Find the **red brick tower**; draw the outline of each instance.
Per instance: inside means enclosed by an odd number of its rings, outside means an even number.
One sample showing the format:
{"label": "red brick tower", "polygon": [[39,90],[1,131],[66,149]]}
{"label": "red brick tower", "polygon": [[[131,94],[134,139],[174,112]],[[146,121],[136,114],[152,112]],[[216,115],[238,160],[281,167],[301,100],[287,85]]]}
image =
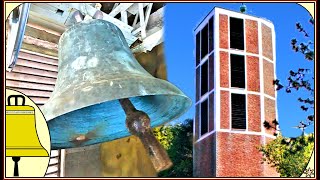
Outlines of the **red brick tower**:
{"label": "red brick tower", "polygon": [[273,131],[265,129],[263,125],[264,119],[270,122],[277,118],[276,99],[276,93],[273,83],[275,76],[275,33],[273,24],[265,19],[216,7],[204,19],[195,30],[196,53],[196,114],[194,124],[194,177],[235,177],[242,176],[247,177],[278,176],[274,169],[269,167],[266,163],[262,164],[262,154],[258,151],[257,147],[274,138]]}

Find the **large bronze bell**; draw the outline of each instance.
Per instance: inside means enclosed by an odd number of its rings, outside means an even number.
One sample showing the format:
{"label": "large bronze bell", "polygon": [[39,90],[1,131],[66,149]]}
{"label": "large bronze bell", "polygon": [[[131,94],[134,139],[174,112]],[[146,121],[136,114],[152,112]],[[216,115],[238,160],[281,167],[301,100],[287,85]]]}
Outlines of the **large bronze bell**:
{"label": "large bronze bell", "polygon": [[[112,23],[98,19],[91,19],[82,21],[68,28],[61,37],[59,43],[59,62],[57,82],[54,90],[49,100],[43,107],[43,112],[48,122],[51,137],[52,149],[69,148],[90,145],[125,137],[130,135],[129,131],[126,126],[126,119],[130,110],[135,109],[145,113],[150,118],[151,127],[159,126],[182,115],[191,105],[191,100],[181,92],[178,88],[166,81],[155,78],[146,71],[137,61],[134,57],[120,29]],[[135,122],[131,122],[132,127],[136,127]]]}

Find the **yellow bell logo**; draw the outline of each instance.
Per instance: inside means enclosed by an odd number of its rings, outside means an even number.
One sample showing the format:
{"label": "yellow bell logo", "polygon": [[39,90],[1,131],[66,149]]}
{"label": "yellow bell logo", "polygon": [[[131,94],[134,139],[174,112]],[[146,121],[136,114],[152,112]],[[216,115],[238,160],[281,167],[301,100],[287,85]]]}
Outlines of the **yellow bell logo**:
{"label": "yellow bell logo", "polygon": [[[19,172],[24,170],[20,166],[20,161],[28,157],[48,157],[46,161],[49,161],[49,154],[47,150],[43,146],[40,141],[37,131],[36,116],[36,111],[34,107],[30,105],[26,105],[26,99],[33,102],[21,94],[12,94],[7,96],[6,115],[5,125],[6,129],[6,157],[11,157],[14,164],[13,169],[13,176],[19,176]],[[32,159],[28,159],[30,166],[32,166]],[[45,170],[47,169],[47,164],[43,163],[46,165]],[[41,174],[44,175],[45,171]],[[6,165],[8,160],[6,159]],[[8,173],[7,176],[11,176]],[[36,175],[33,177],[37,177]],[[36,110],[39,111],[39,109]]]}
{"label": "yellow bell logo", "polygon": [[10,98],[16,98],[15,101],[19,97],[25,101],[24,96],[20,95],[12,95],[8,97],[9,104],[6,108],[6,157],[45,157],[49,156],[48,152],[43,148],[39,141],[36,130],[35,121],[35,112],[34,108],[30,106],[25,106],[23,103],[21,106],[17,105],[10,105]]}

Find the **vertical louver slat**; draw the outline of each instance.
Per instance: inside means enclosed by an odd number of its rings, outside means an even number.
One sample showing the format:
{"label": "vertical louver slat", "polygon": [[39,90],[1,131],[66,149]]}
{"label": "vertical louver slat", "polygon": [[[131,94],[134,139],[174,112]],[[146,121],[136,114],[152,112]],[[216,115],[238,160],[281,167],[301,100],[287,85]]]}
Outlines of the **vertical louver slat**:
{"label": "vertical louver slat", "polygon": [[203,95],[208,92],[208,64],[209,64],[207,60],[206,62],[201,65],[201,95]]}
{"label": "vertical louver slat", "polygon": [[232,128],[235,129],[246,129],[246,96],[243,94],[231,94],[232,114],[231,113],[232,121]]}
{"label": "vertical louver slat", "polygon": [[200,66],[196,68],[196,101],[198,101],[200,97],[200,75],[201,77],[200,70]]}
{"label": "vertical louver slat", "polygon": [[210,54],[212,50],[213,52],[214,43],[213,38],[214,40],[214,34],[213,30],[214,32],[213,17],[211,17],[209,21],[209,52]]}
{"label": "vertical louver slat", "polygon": [[230,17],[230,47],[235,49],[244,50],[244,26],[243,19],[234,18]]}
{"label": "vertical louver slat", "polygon": [[209,36],[208,32],[209,34],[208,30],[209,26],[208,23],[201,31],[201,58],[204,58],[208,53],[208,34]]}
{"label": "vertical louver slat", "polygon": [[201,135],[202,135],[208,132],[208,99],[207,99],[201,103]]}
{"label": "vertical louver slat", "polygon": [[196,36],[196,66],[198,66],[200,62],[201,58],[200,60],[200,32],[198,32]]}
{"label": "vertical louver slat", "polygon": [[52,150],[51,153],[51,155],[47,171],[45,177],[59,177],[60,175],[60,162],[61,154],[61,150]]}
{"label": "vertical louver slat", "polygon": [[237,55],[231,54],[231,58],[230,62],[231,66],[231,87],[245,88],[245,67],[244,56],[240,55]]}

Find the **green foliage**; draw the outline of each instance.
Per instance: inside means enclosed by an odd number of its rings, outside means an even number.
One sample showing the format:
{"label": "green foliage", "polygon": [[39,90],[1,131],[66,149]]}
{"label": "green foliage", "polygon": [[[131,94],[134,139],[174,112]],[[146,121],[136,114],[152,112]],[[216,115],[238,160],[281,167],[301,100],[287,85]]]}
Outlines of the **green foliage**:
{"label": "green foliage", "polygon": [[174,139],[173,135],[173,131],[171,129],[173,128],[170,126],[159,126],[161,127],[154,128],[153,131],[154,134],[157,139],[163,147],[167,150],[169,149],[169,148],[172,144],[172,140]]}
{"label": "green foliage", "polygon": [[193,166],[192,163],[192,152],[193,146],[192,148],[193,128],[193,119],[187,119],[184,123],[173,125],[159,127],[154,129],[154,133],[156,137],[160,142],[167,150],[168,154],[172,161],[173,165],[170,169],[163,171],[158,174],[159,177],[192,177]]}
{"label": "green foliage", "polygon": [[[310,177],[315,170],[311,169],[305,170],[314,147],[314,135],[312,134],[305,136],[304,132],[307,127],[314,124],[315,119],[314,118],[314,89],[313,85],[314,79],[313,74],[310,69],[301,67],[296,70],[290,70],[289,75],[286,81],[287,85],[282,83],[277,79],[272,82],[277,88],[277,90],[285,89],[285,93],[290,93],[294,90],[296,91],[300,90],[301,93],[310,93],[310,96],[306,98],[299,97],[298,100],[301,103],[300,110],[311,113],[306,118],[301,120],[295,128],[302,130],[302,136],[295,138],[285,138],[278,134],[277,138],[265,146],[261,146],[260,150],[264,156],[263,160],[275,167],[282,177],[300,177],[303,173]],[[314,44],[312,41],[304,42],[300,42],[294,37],[291,41],[291,47],[294,52],[303,55],[304,59],[312,63],[314,62]],[[311,37],[309,35],[303,27],[301,23],[296,23],[296,28],[304,37],[305,40]],[[264,128],[278,130],[278,122],[275,121],[271,123],[267,122],[264,122]],[[309,23],[314,27],[314,19],[310,17]]]}
{"label": "green foliage", "polygon": [[265,161],[273,167],[275,167],[277,171],[281,177],[300,177],[304,171],[310,159],[312,152],[314,148],[314,134],[307,135],[302,135],[296,138],[285,138],[278,134],[277,138],[266,145],[260,147],[260,150],[263,154],[263,160]]}

